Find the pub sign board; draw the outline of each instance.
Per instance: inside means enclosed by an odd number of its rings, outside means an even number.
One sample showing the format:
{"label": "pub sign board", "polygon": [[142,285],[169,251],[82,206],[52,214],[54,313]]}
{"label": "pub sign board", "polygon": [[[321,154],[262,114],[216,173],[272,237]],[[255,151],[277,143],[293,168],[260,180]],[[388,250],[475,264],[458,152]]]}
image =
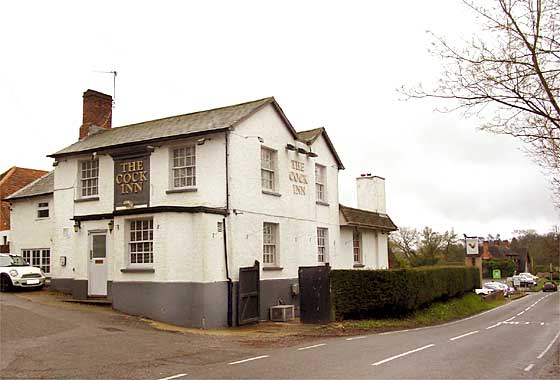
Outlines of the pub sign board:
{"label": "pub sign board", "polygon": [[149,202],[150,188],[149,184],[150,162],[150,154],[144,155],[117,157],[114,158],[114,192],[115,208],[141,206],[148,206]]}

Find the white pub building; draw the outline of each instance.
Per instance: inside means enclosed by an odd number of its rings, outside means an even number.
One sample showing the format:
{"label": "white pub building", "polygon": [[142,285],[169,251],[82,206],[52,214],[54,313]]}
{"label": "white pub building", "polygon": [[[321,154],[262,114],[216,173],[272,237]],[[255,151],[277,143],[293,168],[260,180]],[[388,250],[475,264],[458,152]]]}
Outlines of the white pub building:
{"label": "white pub building", "polygon": [[384,178],[368,175],[357,178],[358,208],[345,207],[338,203],[338,172],[344,167],[324,128],[297,132],[273,98],[113,128],[111,124],[112,98],[107,95],[88,89],[83,96],[83,122],[77,142],[53,154],[55,170],[8,197],[12,207],[12,253],[22,254],[33,265],[41,266],[51,279],[51,288],[70,293],[76,298],[102,297],[110,299],[114,309],[183,326],[218,327],[236,323],[236,287],[240,268],[260,263],[260,319],[267,319],[269,308],[280,303],[298,305],[298,267],[330,264],[335,269],[388,269],[388,234],[397,228],[386,213]]}

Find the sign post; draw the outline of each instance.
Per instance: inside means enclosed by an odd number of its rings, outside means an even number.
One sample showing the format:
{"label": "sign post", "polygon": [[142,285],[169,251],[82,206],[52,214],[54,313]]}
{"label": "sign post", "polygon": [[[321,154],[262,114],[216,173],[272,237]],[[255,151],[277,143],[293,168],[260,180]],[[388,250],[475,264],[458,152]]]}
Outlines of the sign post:
{"label": "sign post", "polygon": [[477,267],[479,270],[480,282],[480,286],[482,286],[482,259],[479,253],[478,241],[478,237],[470,237],[464,234],[465,242],[465,265],[471,267]]}

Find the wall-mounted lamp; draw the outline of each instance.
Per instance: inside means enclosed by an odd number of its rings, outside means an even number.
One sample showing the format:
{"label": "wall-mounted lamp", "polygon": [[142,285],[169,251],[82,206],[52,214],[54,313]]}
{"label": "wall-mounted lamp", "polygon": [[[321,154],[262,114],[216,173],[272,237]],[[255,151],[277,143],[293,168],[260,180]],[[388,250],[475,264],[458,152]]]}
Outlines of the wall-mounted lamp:
{"label": "wall-mounted lamp", "polygon": [[80,230],[81,226],[81,222],[79,220],[75,220],[74,222],[73,229],[74,227],[74,232],[76,232],[76,233]]}
{"label": "wall-mounted lamp", "polygon": [[286,149],[292,151],[296,151],[296,147],[292,144],[287,144],[286,147]]}
{"label": "wall-mounted lamp", "polygon": [[110,220],[108,223],[108,227],[110,234],[113,231],[114,227],[114,220]]}
{"label": "wall-mounted lamp", "polygon": [[59,162],[55,160],[52,165],[54,167],[56,167],[59,163]]}
{"label": "wall-mounted lamp", "polygon": [[204,145],[205,142],[211,140],[211,138],[201,138],[196,141],[197,145]]}

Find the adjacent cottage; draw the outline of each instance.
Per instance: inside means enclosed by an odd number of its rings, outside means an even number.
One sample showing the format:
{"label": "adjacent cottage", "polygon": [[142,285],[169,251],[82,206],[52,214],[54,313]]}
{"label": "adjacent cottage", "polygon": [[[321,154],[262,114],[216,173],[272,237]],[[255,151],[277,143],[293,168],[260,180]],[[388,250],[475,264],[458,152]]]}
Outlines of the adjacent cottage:
{"label": "adjacent cottage", "polygon": [[[260,264],[260,319],[267,319],[270,307],[279,304],[297,304],[298,267],[330,264],[333,268],[388,268],[387,236],[397,228],[386,213],[384,178],[367,175],[358,178],[358,209],[338,205],[338,171],[345,168],[324,128],[297,132],[273,97],[236,105],[113,128],[111,124],[112,100],[110,96],[89,90],[84,93],[83,123],[79,132],[79,141],[53,154],[55,169],[38,183],[9,198],[15,216],[14,241],[17,252],[25,253],[30,228],[44,228],[51,241],[50,287],[72,293],[75,298],[104,297],[110,298],[115,309],[179,325],[199,327],[216,327],[236,323],[236,289],[240,268],[249,267],[257,260]],[[30,214],[34,206],[42,197],[55,206],[49,214],[50,225],[39,227]]]}

